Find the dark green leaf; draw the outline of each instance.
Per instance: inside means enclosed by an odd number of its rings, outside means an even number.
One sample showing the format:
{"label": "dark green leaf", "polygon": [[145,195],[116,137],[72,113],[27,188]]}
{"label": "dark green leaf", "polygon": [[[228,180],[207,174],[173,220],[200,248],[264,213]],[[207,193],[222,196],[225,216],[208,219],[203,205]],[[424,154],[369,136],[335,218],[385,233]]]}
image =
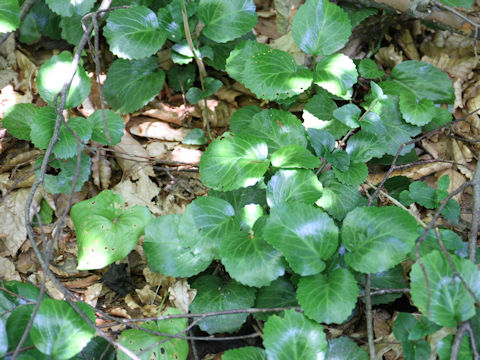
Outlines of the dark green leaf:
{"label": "dark green leaf", "polygon": [[351,160],[354,162],[361,162],[365,163],[374,158],[379,158],[391,149],[390,144],[386,141],[384,137],[368,132],[361,130],[356,133],[349,139],[347,144],[346,151],[350,156]]}
{"label": "dark green leaf", "polygon": [[[9,290],[11,293],[19,295],[19,297],[7,294],[13,302],[18,305],[23,305],[30,301],[35,302],[39,299],[40,290],[33,285],[27,282],[22,282],[13,280],[5,283],[5,288]],[[43,298],[48,297],[45,293]]]}
{"label": "dark green leaf", "polygon": [[[74,135],[68,130],[63,122],[60,128],[59,139],[54,146],[53,150],[55,155],[62,159],[74,157],[78,151],[77,141]],[[82,117],[76,117],[68,119],[67,126],[77,135],[80,141],[80,149],[83,149],[85,144],[89,141],[92,136],[92,123],[90,118],[86,119]],[[54,129],[52,125],[52,136]],[[56,118],[55,111],[54,113]]]}
{"label": "dark green leaf", "polygon": [[307,131],[310,142],[315,151],[316,155],[319,157],[323,157],[329,152],[333,150],[335,145],[335,140],[332,134],[327,131],[310,128]]}
{"label": "dark green leaf", "polygon": [[348,153],[343,150],[339,149],[335,149],[332,153],[326,153],[325,156],[325,160],[329,162],[333,167],[338,169],[340,171],[346,171],[349,169],[350,165],[350,157]]}
{"label": "dark green leaf", "polygon": [[[230,127],[231,131],[235,134],[239,134],[243,132],[245,128],[249,128],[253,117],[261,111],[259,107],[254,105],[246,106],[241,108],[234,112],[230,119]],[[262,135],[262,132],[259,132],[255,135]]]}
{"label": "dark green leaf", "polygon": [[[16,308],[10,315],[6,321],[6,335],[5,340],[7,340],[8,348],[10,351],[15,350],[22,337],[24,332],[27,327],[32,315],[35,305],[33,304],[25,304]],[[25,347],[32,346],[33,344],[32,340],[29,335],[23,345]]]}
{"label": "dark green leaf", "polygon": [[355,360],[368,360],[368,355],[366,351],[362,348],[361,348],[354,342],[347,337],[343,336],[342,337],[336,338],[329,341],[328,351],[327,355],[326,360],[338,360],[342,359]]}
{"label": "dark green leaf", "polygon": [[71,44],[75,46],[79,43],[84,33],[81,22],[82,16],[78,15],[76,15],[69,17],[62,17],[60,22],[60,26],[62,30],[61,33],[62,38]]}
{"label": "dark green leaf", "polygon": [[54,108],[49,106],[44,106],[44,107],[37,109],[30,125],[31,129],[30,137],[33,143],[37,148],[42,149],[46,149],[48,146],[53,135],[57,114]]}
{"label": "dark green leaf", "polygon": [[347,126],[351,128],[355,128],[360,126],[358,120],[361,114],[361,109],[357,105],[353,104],[347,104],[337,109],[333,112],[333,116],[338,120]]}
{"label": "dark green leaf", "polygon": [[97,110],[90,115],[88,119],[91,120],[93,126],[92,133],[92,139],[95,141],[105,145],[115,145],[120,142],[124,132],[124,127],[123,119],[117,114],[111,110],[105,109],[105,121],[107,126],[111,141],[109,142],[105,132],[105,126],[103,118],[102,110]]}
{"label": "dark green leaf", "polygon": [[109,342],[103,338],[99,336],[95,336],[95,337],[91,339],[87,346],[77,355],[76,360],[85,360],[85,358],[92,360],[115,360],[115,351],[113,346],[111,346]]}
{"label": "dark green leaf", "polygon": [[410,332],[418,321],[414,317],[411,313],[399,312],[394,322],[393,331],[395,338],[401,342],[407,341],[409,337]]}
{"label": "dark green leaf", "polygon": [[425,317],[421,317],[418,322],[414,325],[410,332],[408,336],[408,340],[415,341],[413,340],[418,340],[422,339],[428,335],[432,334],[442,328],[438,325],[430,321]]}
{"label": "dark green leaf", "polygon": [[201,89],[194,87],[190,88],[186,94],[186,98],[190,103],[195,104],[201,100],[208,97],[223,86],[223,83],[219,80],[209,77],[204,80],[205,82],[205,89],[203,92]]}
{"label": "dark green leaf", "polygon": [[386,135],[387,131],[386,127],[384,123],[381,119],[379,115],[373,112],[369,111],[368,113],[364,114],[362,120],[360,124],[361,129],[365,132],[384,137]]}
{"label": "dark green leaf", "polygon": [[367,179],[368,175],[368,168],[366,164],[362,162],[356,162],[354,163],[350,163],[349,168],[345,171],[341,171],[335,167],[333,168],[336,178],[342,183],[347,185],[356,186],[361,185]]}
{"label": "dark green leaf", "polygon": [[[350,58],[342,54],[334,54],[323,57],[317,64],[313,80],[315,84],[323,88],[332,94],[346,100],[351,98],[353,91],[352,87],[357,81],[358,74],[354,63]],[[328,2],[328,0],[324,0],[323,1]]]}
{"label": "dark green leaf", "polygon": [[405,359],[410,360],[421,360],[429,358],[431,352],[430,343],[425,340],[421,340],[413,342],[407,341],[402,343],[402,348]]}
{"label": "dark green leaf", "polygon": [[459,220],[460,214],[460,210],[461,212],[460,206],[456,200],[452,199],[450,199],[444,208],[441,213],[449,222],[453,224],[457,224]]}
{"label": "dark green leaf", "polygon": [[266,203],[265,184],[260,184],[263,186],[253,186],[241,188],[231,191],[223,192],[212,190],[209,191],[209,196],[216,197],[228,201],[232,205],[237,215],[246,205],[253,204],[257,204],[263,207],[266,207]]}
{"label": "dark green leaf", "polygon": [[331,99],[327,92],[324,91],[317,94],[310,98],[305,107],[303,117],[307,121],[306,117],[312,117],[318,120],[324,121],[328,121],[334,118],[333,114],[337,107],[336,103]]}
{"label": "dark green leaf", "polygon": [[52,11],[64,17],[69,17],[74,15],[78,15],[80,16],[84,15],[91,10],[96,0],[73,1],[67,0],[45,0],[45,1]]}
{"label": "dark green leaf", "polygon": [[431,209],[435,208],[436,204],[436,190],[428,186],[425,182],[421,181],[416,181],[411,183],[409,187],[409,194],[412,200],[420,205],[425,207]]}
{"label": "dark green leaf", "polygon": [[167,75],[168,83],[169,87],[173,88],[175,91],[185,93],[193,84],[195,80],[196,72],[196,68],[193,64],[189,64],[185,66],[175,66],[168,70]]}
{"label": "dark green leaf", "polygon": [[[437,347],[437,355],[439,356],[439,360],[451,360],[452,346],[454,339],[454,335],[448,335],[443,338],[438,342]],[[470,341],[470,336],[466,334],[467,335],[463,336],[458,354],[457,359],[468,360],[473,360],[474,356],[472,350]]]}
{"label": "dark green leaf", "polygon": [[222,360],[237,360],[241,359],[244,360],[267,360],[266,354],[264,350],[260,348],[251,346],[253,347],[243,347],[231,350],[224,352],[222,356]]}
{"label": "dark green leaf", "polygon": [[361,60],[358,66],[358,69],[361,76],[367,79],[373,79],[382,77],[386,73],[382,70],[379,70],[377,65],[372,59],[366,58]]}
{"label": "dark green leaf", "polygon": [[133,61],[121,59],[115,60],[110,66],[104,88],[105,98],[112,107],[124,114],[133,112],[140,109],[155,97],[161,90],[163,86],[165,78],[165,73],[159,68],[155,57],[151,57]]}
{"label": "dark green leaf", "polygon": [[449,110],[441,107],[435,107],[434,112],[433,120],[427,124],[422,127],[426,131],[431,131],[449,123],[453,120],[452,115]]}
{"label": "dark green leaf", "polygon": [[269,207],[273,207],[282,202],[299,202],[308,204],[312,204],[320,198],[322,193],[322,185],[318,180],[315,174],[309,170],[299,169],[297,170],[279,170],[270,180],[267,185],[267,202]]}
{"label": "dark green leaf", "polygon": [[[269,286],[259,288],[256,299],[255,307],[260,308],[284,307],[297,306],[297,302],[295,290],[291,282],[283,277],[273,281]],[[257,313],[253,316],[260,320],[267,320],[272,313]]]}
{"label": "dark green leaf", "polygon": [[[385,271],[381,271],[370,275],[372,288],[381,289],[404,288],[408,287],[404,274],[402,266],[400,264]],[[390,303],[399,298],[402,297],[402,293],[398,294],[393,293],[391,294],[379,295],[372,297],[372,304],[386,304]],[[361,285],[365,286],[365,276],[362,274],[358,274],[357,279]],[[366,300],[363,297],[362,300]]]}
{"label": "dark green leaf", "polygon": [[284,146],[274,152],[271,156],[271,162],[273,166],[281,168],[303,168],[310,169],[317,168],[320,164],[320,159],[312,154],[310,151],[299,145],[293,144]]}
{"label": "dark green leaf", "polygon": [[31,130],[31,125],[34,119],[37,115],[39,110],[37,107],[32,104],[25,104],[21,103],[15,105],[7,110],[2,120],[2,124],[7,130],[11,134],[17,138],[23,140],[31,140],[30,136]]}
{"label": "dark green leaf", "polygon": [[[50,163],[51,166],[61,171],[58,175],[45,174],[45,188],[53,194],[64,193],[69,193],[72,191],[73,179],[76,176],[77,156],[71,158],[60,160],[54,163]],[[91,171],[91,161],[89,156],[82,151],[80,159],[80,164],[77,182],[76,181],[75,192],[80,191],[84,183],[89,179]],[[35,175],[38,176],[38,170]]]}
{"label": "dark green leaf", "polygon": [[379,9],[373,8],[357,7],[355,3],[342,3],[341,6],[346,11],[351,23],[352,27],[353,28],[360,24],[364,20],[373,15],[378,13]]}
{"label": "dark green leaf", "polygon": [[[191,313],[200,313],[249,308],[253,306],[255,299],[255,289],[244,286],[232,280],[228,281],[227,283],[223,284],[221,279],[212,275],[205,275],[195,279],[191,284],[191,288],[197,289],[197,294],[190,307]],[[232,332],[238,329],[245,321],[248,315],[246,312],[242,314],[232,314],[209,317],[199,322],[199,326],[202,330],[212,334],[220,332]]]}

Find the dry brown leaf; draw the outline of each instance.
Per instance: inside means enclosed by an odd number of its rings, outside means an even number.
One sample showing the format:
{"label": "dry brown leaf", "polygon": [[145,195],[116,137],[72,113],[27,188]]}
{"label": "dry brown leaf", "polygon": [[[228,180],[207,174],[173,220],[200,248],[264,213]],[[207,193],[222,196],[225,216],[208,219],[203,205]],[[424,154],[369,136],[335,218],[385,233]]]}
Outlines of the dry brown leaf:
{"label": "dry brown leaf", "polygon": [[100,278],[98,275],[90,275],[90,276],[69,281],[67,281],[63,282],[63,285],[68,288],[72,289],[76,289],[87,288],[95,283],[97,283]]}
{"label": "dry brown leaf", "polygon": [[5,257],[0,257],[0,278],[7,281],[16,280],[21,281],[20,275],[19,274],[16,270],[14,263],[9,259]]}
{"label": "dry brown leaf", "polygon": [[387,47],[381,47],[375,56],[375,59],[385,68],[392,68],[396,65],[404,61],[403,57],[402,52],[398,52],[393,45],[394,44],[391,44]]}
{"label": "dry brown leaf", "polygon": [[20,92],[15,91],[13,85],[9,84],[0,89],[0,118],[2,118],[7,110],[12,107],[16,104],[21,103],[31,103],[33,99],[31,92],[28,92],[24,94],[18,93]]}
{"label": "dry brown leaf", "polygon": [[400,36],[398,39],[398,44],[400,45],[408,59],[413,60],[419,60],[420,58],[418,51],[416,47],[416,44],[413,39],[410,31],[408,28],[404,28],[401,32]]}
{"label": "dry brown leaf", "polygon": [[[463,174],[470,180],[472,179],[473,175],[472,171],[471,171],[467,165],[467,162],[463,154],[457,141],[457,140],[452,138],[451,140],[452,150],[454,160],[457,164],[457,167],[459,171]],[[461,166],[464,165],[466,166]]]}
{"label": "dry brown leaf", "polygon": [[112,171],[110,162],[104,157],[105,151],[97,147],[96,155],[92,159],[92,178],[95,185],[101,189],[108,189],[110,184],[111,176]]}
{"label": "dry brown leaf", "polygon": [[196,295],[197,291],[196,289],[191,289],[186,279],[181,279],[176,281],[170,286],[168,290],[169,294],[169,300],[173,303],[176,308],[185,313],[189,313],[189,307],[191,303],[194,299]]}
{"label": "dry brown leaf", "polygon": [[97,282],[97,283],[90,285],[84,295],[84,301],[88,304],[94,307],[96,307],[98,299],[100,296],[103,286],[102,282]]}
{"label": "dry brown leaf", "polygon": [[[210,99],[206,101],[209,112],[210,123],[212,127],[225,127],[229,126],[230,118],[233,112],[234,112],[234,108],[229,104],[223,101],[219,100]],[[193,115],[203,119],[204,101],[201,101],[197,104],[198,108]]]}
{"label": "dry brown leaf", "polygon": [[147,267],[146,266],[143,270],[143,274],[148,284],[149,284],[154,287],[159,286],[166,289],[175,281],[175,278],[173,277],[153,272]]}
{"label": "dry brown leaf", "polygon": [[183,144],[177,144],[171,152],[167,153],[164,159],[172,161],[186,163],[184,164],[198,165],[203,152],[198,149],[197,147]]}
{"label": "dry brown leaf", "polygon": [[[441,162],[437,162],[433,163],[429,163],[420,165],[402,170],[393,171],[390,177],[399,176],[405,176],[415,180],[421,179],[423,177],[451,168],[453,164]],[[375,185],[379,183],[384,177],[386,173],[373,173],[368,176],[367,181]]]}
{"label": "dry brown leaf", "polygon": [[225,86],[223,86],[213,94],[215,95],[215,96],[224,101],[228,103],[233,104],[236,108],[238,105],[235,100],[239,96],[243,93],[232,88],[229,88]]}
{"label": "dry brown leaf", "polygon": [[190,117],[195,111],[195,107],[182,105],[178,106],[171,106],[165,103],[158,101],[154,101],[150,104],[153,108],[142,112],[141,115],[160,120],[182,126],[184,125],[184,121]]}
{"label": "dry brown leaf", "polygon": [[135,289],[136,293],[140,300],[144,305],[150,304],[154,304],[153,303],[157,295],[156,294],[151,288],[150,285],[146,284],[142,289]]}
{"label": "dry brown leaf", "polygon": [[22,90],[23,93],[36,92],[34,88],[36,85],[34,80],[37,74],[37,68],[35,64],[25,54],[18,50],[16,50],[15,53],[17,65],[19,72],[19,82],[16,89]]}
{"label": "dry brown leaf", "polygon": [[145,117],[136,117],[131,119],[128,125],[130,133],[138,136],[162,140],[167,141],[182,141],[184,137],[188,134],[189,130],[184,128],[175,129],[171,127],[165,122],[152,120],[151,118]]}

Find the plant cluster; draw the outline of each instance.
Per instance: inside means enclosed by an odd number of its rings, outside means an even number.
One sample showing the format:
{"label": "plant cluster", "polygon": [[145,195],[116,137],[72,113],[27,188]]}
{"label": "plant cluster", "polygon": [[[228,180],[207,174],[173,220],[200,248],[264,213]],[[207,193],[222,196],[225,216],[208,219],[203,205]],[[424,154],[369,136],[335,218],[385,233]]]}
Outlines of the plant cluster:
{"label": "plant cluster", "polygon": [[[473,358],[472,341],[479,343],[480,325],[480,270],[468,256],[467,244],[453,231],[439,227],[425,229],[405,208],[412,204],[440,211],[446,225],[458,222],[461,207],[448,195],[449,177],[442,178],[435,189],[422,182],[399,178],[386,181],[385,186],[401,206],[375,206],[375,197],[364,197],[358,187],[367,181],[369,162],[387,163],[397,159],[415,160],[414,137],[452,122],[451,114],[445,106],[454,102],[454,89],[447,75],[430,64],[411,60],[399,64],[387,75],[370,59],[355,61],[338,52],[347,42],[354,26],[373,13],[372,9],[339,6],[327,0],[307,0],[295,13],[290,32],[297,46],[314,60],[312,65],[297,64],[292,54],[257,42],[251,31],[258,20],[253,0],[133,1],[114,0],[111,7],[120,7],[106,14],[102,30],[111,52],[117,57],[109,67],[103,90],[111,110],[96,110],[89,118],[73,117],[61,123],[49,165],[58,170],[56,175],[45,174],[44,186],[51,194],[77,192],[90,177],[91,160],[84,147],[91,140],[109,146],[121,141],[124,125],[120,115],[137,111],[151,101],[161,90],[166,80],[173,89],[184,91],[191,104],[206,99],[223,85],[219,80],[206,76],[202,63],[226,73],[264,101],[270,101],[271,108],[242,107],[230,119],[230,130],[208,144],[199,166],[202,181],[210,188],[209,195],[195,199],[183,213],[153,218],[147,208],[139,206],[125,208],[123,197],[108,190],[71,207],[78,245],[78,270],[101,269],[127,256],[142,236],[149,269],[165,275],[187,278],[198,293],[190,308],[192,314],[250,308],[301,307],[302,313],[290,308],[279,314],[259,313],[254,317],[264,321],[263,348],[249,347],[227,351],[224,359],[368,359],[367,352],[345,336],[327,341],[322,324],[342,324],[360,310],[359,301],[367,299],[367,310],[371,310],[370,289],[410,289],[411,301],[423,314],[418,318],[403,312],[395,319],[394,335],[401,342],[406,359],[429,358],[431,350],[427,337],[443,327],[454,327],[473,318],[478,338],[464,337],[460,349],[461,359]],[[32,142],[39,150],[48,148],[60,117],[58,95],[65,82],[71,81],[63,108],[76,108],[90,94],[90,81],[81,62],[72,81],[62,70],[70,68],[74,55],[66,50],[43,63],[36,80],[39,94],[48,106],[20,104],[10,108],[1,123],[15,137]],[[40,304],[26,343],[22,358],[69,359],[82,352],[90,359],[105,351],[105,342],[67,302],[45,298]],[[7,0],[0,7],[0,16],[12,25],[1,28],[5,32],[20,27],[20,41],[30,43],[42,36],[61,37],[76,46],[84,33],[80,19],[95,8],[94,0],[74,4],[69,1],[40,0],[20,24],[18,2]],[[149,321],[139,327],[122,331],[117,343],[144,359],[187,359],[188,345],[184,338],[168,338],[187,329],[187,319]],[[27,284],[9,282],[0,293],[0,345],[0,355],[15,350],[32,316],[39,290]],[[235,332],[246,322],[248,312],[207,317],[197,323],[208,334]],[[175,66],[165,74],[154,55],[168,42]],[[449,358],[454,336],[443,337],[436,351],[441,360]],[[386,304],[402,296],[399,292],[373,297],[373,304]],[[368,90],[361,101],[352,102],[355,86],[359,81]],[[212,261],[223,266],[228,276],[221,277],[210,272]],[[305,100],[301,120],[288,109]],[[94,310],[80,303],[79,308],[92,322],[95,318]],[[51,209],[43,205],[42,215],[51,215]],[[124,351],[118,351],[118,359],[130,358]],[[179,314],[175,308],[158,315]],[[411,259],[412,267],[405,268],[405,259]],[[201,86],[196,88],[197,70]]]}

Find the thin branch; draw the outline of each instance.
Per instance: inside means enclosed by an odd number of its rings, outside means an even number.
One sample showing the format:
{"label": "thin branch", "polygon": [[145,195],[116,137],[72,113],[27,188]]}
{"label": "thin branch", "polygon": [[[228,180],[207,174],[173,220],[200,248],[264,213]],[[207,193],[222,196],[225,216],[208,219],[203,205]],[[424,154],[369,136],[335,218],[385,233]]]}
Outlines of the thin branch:
{"label": "thin branch", "polygon": [[367,333],[368,340],[369,354],[370,360],[375,360],[376,356],[375,352],[374,339],[373,324],[372,313],[371,288],[370,290],[371,284],[371,278],[370,274],[365,274],[365,299],[366,309]]}
{"label": "thin branch", "polygon": [[[479,227],[480,217],[480,163],[477,163],[474,175],[472,181],[473,197],[472,220],[469,237],[469,249],[468,247],[469,259],[474,263],[476,263],[477,239]],[[478,159],[480,162],[480,155]]]}

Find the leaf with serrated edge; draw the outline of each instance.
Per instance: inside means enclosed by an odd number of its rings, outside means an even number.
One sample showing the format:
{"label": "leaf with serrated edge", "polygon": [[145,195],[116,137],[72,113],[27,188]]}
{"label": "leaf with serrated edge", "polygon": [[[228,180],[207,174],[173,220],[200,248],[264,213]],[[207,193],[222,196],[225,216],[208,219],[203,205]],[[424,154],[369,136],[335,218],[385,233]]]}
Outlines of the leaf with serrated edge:
{"label": "leaf with serrated edge", "polygon": [[51,10],[63,17],[70,17],[74,15],[79,15],[83,16],[84,15],[91,10],[95,3],[95,0],[84,0],[80,1],[64,0],[45,0],[46,4],[50,7]]}
{"label": "leaf with serrated edge", "polygon": [[97,110],[90,115],[88,119],[92,120],[93,128],[92,139],[95,141],[105,145],[115,145],[120,142],[123,135],[125,126],[124,127],[123,119],[117,114],[111,110],[105,109],[105,120],[110,137],[110,141],[109,143],[105,131],[105,126],[102,113],[102,110]]}
{"label": "leaf with serrated edge", "polygon": [[[267,185],[267,202],[270,208],[280,203],[291,201],[312,204],[320,198],[322,193],[322,185],[318,180],[315,174],[309,170],[300,169],[296,170],[279,170],[270,180]],[[298,186],[298,184],[302,184],[302,186]]]}
{"label": "leaf with serrated edge", "polygon": [[329,341],[328,351],[327,356],[324,360],[338,360],[342,359],[355,360],[368,360],[368,354],[364,349],[359,347],[356,343],[345,336],[341,336],[343,337],[336,338]]}
{"label": "leaf with serrated edge", "polygon": [[25,104],[21,103],[15,105],[7,110],[2,120],[2,124],[7,130],[11,134],[17,138],[23,140],[31,140],[30,134],[31,130],[31,125],[34,119],[37,115],[39,108],[31,104]]}
{"label": "leaf with serrated edge", "polygon": [[274,152],[271,157],[271,161],[272,165],[276,167],[291,168],[302,168],[311,169],[319,167],[320,163],[320,159],[312,154],[310,151],[299,145],[291,144],[282,147]]}
{"label": "leaf with serrated edge", "polygon": [[352,87],[357,81],[358,74],[355,65],[351,59],[345,55],[341,54],[336,54],[332,55],[326,56],[317,63],[313,80],[315,84],[323,88],[332,94],[346,100],[351,98],[353,91]]}
{"label": "leaf with serrated edge", "polygon": [[222,360],[240,360],[238,359],[247,360],[267,360],[265,350],[257,347],[250,346],[248,347],[243,347],[231,350],[224,352],[222,356]]}

